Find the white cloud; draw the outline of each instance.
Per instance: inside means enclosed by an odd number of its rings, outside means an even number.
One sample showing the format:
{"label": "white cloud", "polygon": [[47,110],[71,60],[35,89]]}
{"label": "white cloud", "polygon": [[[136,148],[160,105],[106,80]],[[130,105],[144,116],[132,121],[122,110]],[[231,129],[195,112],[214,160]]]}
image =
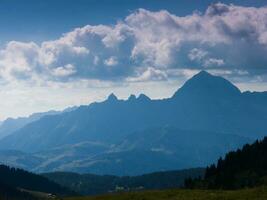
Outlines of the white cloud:
{"label": "white cloud", "polygon": [[204,50],[195,48],[194,48],[189,52],[188,57],[191,61],[195,61],[201,65],[199,66],[208,67],[212,67],[223,66],[225,63],[223,59],[214,58],[210,57],[208,52]]}
{"label": "white cloud", "polygon": [[167,80],[168,75],[165,72],[158,69],[152,68],[153,67],[148,67],[146,70],[134,77],[128,77],[126,80],[130,82],[139,82],[154,81],[158,81]]}
{"label": "white cloud", "polygon": [[62,67],[58,67],[52,70],[52,74],[55,76],[63,77],[71,75],[75,73],[76,71],[74,66],[70,64],[68,64]]}
{"label": "white cloud", "polygon": [[104,64],[108,66],[114,66],[118,64],[117,58],[113,56],[109,58],[104,61]]}
{"label": "white cloud", "polygon": [[13,41],[12,41],[7,44],[7,45],[5,49],[0,50],[0,74],[4,79],[11,80],[14,78],[18,78],[23,75],[27,75],[33,71],[33,67],[35,66],[38,61],[38,46],[34,43],[33,42],[29,43],[25,43]]}
{"label": "white cloud", "polygon": [[207,67],[212,67],[221,66],[225,64],[223,60],[222,59],[210,58],[204,61],[204,66]]}
{"label": "white cloud", "polygon": [[[114,25],[98,25],[94,26],[88,25],[64,34],[60,38],[50,41],[44,41],[39,45],[33,42],[28,43],[13,41],[7,43],[6,47],[0,50],[0,75],[2,79],[9,81],[17,79],[41,83],[50,80],[60,81],[85,79],[114,80],[125,80],[130,77],[140,76],[140,65],[147,74],[158,71],[166,74],[171,69],[190,69],[213,68],[226,66],[233,70],[237,68],[255,74],[258,68],[264,69],[267,74],[267,7],[256,8],[252,7],[246,7],[217,3],[208,7],[205,13],[196,12],[186,16],[178,16],[165,11],[152,12],[144,9],[139,9],[128,16],[123,20]],[[68,67],[70,63],[76,69]],[[155,77],[143,74],[144,77]]]}
{"label": "white cloud", "polygon": [[208,54],[208,52],[200,49],[194,48],[191,50],[190,51],[188,55],[189,59],[193,61],[195,60],[200,61]]}

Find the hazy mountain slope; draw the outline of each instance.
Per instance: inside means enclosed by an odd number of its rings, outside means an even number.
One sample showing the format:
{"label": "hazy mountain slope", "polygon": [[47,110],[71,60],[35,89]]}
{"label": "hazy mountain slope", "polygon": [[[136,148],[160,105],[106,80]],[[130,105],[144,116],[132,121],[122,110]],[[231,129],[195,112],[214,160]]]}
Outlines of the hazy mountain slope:
{"label": "hazy mountain slope", "polygon": [[38,172],[59,171],[72,171],[72,169],[66,168],[66,166],[75,165],[77,165],[78,161],[81,160],[86,160],[89,158],[107,151],[110,149],[110,146],[101,143],[83,142],[84,143],[79,143],[72,145],[66,145],[48,150],[40,152],[33,154],[34,156],[39,158],[43,160],[44,161],[40,163],[31,168],[27,168],[29,169]]}
{"label": "hazy mountain slope", "polygon": [[5,137],[11,134],[15,131],[18,130],[28,124],[38,120],[43,117],[49,115],[54,115],[62,113],[71,111],[76,109],[76,107],[70,107],[72,108],[68,108],[62,111],[51,111],[40,113],[35,113],[31,115],[28,117],[10,118],[7,119],[0,123],[0,139]]}
{"label": "hazy mountain slope", "polygon": [[84,143],[79,143],[72,145],[66,145],[49,149],[45,151],[39,152],[32,154],[19,151],[15,150],[0,150],[0,163],[7,165],[21,168],[32,171],[39,172],[55,171],[64,170],[64,166],[82,159],[87,159],[91,157],[109,150],[111,147],[104,144],[99,143],[83,142]]}
{"label": "hazy mountain slope", "polygon": [[60,170],[67,171],[73,171],[87,173],[105,174],[124,175],[135,175],[162,170],[169,170],[189,168],[199,166],[203,166],[203,167],[216,161],[219,156],[222,156],[230,150],[234,150],[243,145],[252,142],[252,140],[245,137],[234,135],[200,131],[186,131],[175,128],[167,127],[162,128],[156,128],[134,133],[127,137],[121,142],[116,145],[112,148],[108,152],[84,159],[70,162]]}
{"label": "hazy mountain slope", "polygon": [[[60,115],[48,116],[43,117],[42,119],[28,125],[1,141],[1,148],[8,148],[29,151],[37,151],[42,150],[60,145],[69,144],[74,144],[78,142],[89,141],[99,141],[108,143],[112,143],[117,141],[133,130],[146,128],[152,125],[160,119],[151,112],[156,102],[146,99],[137,100],[133,102],[114,99],[111,95],[108,100],[102,103],[94,103],[88,106],[82,106],[74,111]],[[140,120],[140,116],[144,117],[144,120]]]}
{"label": "hazy mountain slope", "polygon": [[0,151],[0,157],[5,164],[22,167],[37,172],[62,171],[70,171],[82,173],[109,174],[118,175],[135,175],[163,170],[171,170],[196,167],[201,166],[205,166],[214,162],[220,156],[243,145],[252,141],[251,139],[237,135],[225,134],[202,131],[190,131],[182,130],[172,127],[157,127],[133,133],[126,137],[115,145],[106,145],[102,143],[96,143],[88,142],[78,143],[74,145],[66,145],[31,154],[14,151]]}
{"label": "hazy mountain slope", "polygon": [[[49,116],[45,116],[38,120],[23,127],[0,141],[0,149],[13,149],[26,152],[33,157],[27,157],[34,160],[29,162],[29,166],[23,165],[28,169],[36,171],[64,170],[80,172],[89,172],[101,174],[105,173],[122,175],[129,174],[138,174],[161,170],[167,170],[203,166],[210,163],[230,150],[235,149],[255,138],[260,138],[267,134],[267,97],[266,92],[247,92],[241,93],[238,88],[222,77],[215,76],[203,71],[187,81],[171,98],[159,100],[152,100],[142,94],[138,98],[130,96],[128,100],[119,100],[112,93],[107,100],[99,103],[93,103],[88,106],[82,106],[70,112]],[[20,159],[11,156],[4,158],[10,163],[28,163]],[[76,147],[83,143],[84,151]],[[143,167],[137,167],[141,162]]]}
{"label": "hazy mountain slope", "polygon": [[43,160],[42,157],[40,157],[27,153],[15,150],[1,150],[0,153],[0,163],[6,165],[14,167],[22,168],[28,170],[32,170],[37,166],[42,165],[40,164],[44,162],[44,158]]}
{"label": "hazy mountain slope", "polygon": [[116,191],[117,187],[124,188],[124,190],[152,189],[177,188],[182,186],[185,179],[189,177],[202,177],[204,174],[204,168],[198,168],[194,169],[190,169],[175,171],[170,171],[158,172],[136,176],[126,176],[122,177],[105,175],[101,176],[92,174],[82,174],[63,172],[58,172],[42,174],[42,175],[59,184],[70,188],[80,194],[91,195],[107,193],[111,191]]}
{"label": "hazy mountain slope", "polygon": [[263,106],[267,104],[265,96],[260,93],[256,94],[241,93],[237,88],[228,81],[220,77],[213,76],[205,72],[200,72],[191,79],[169,99],[159,100],[151,100],[143,95],[138,98],[131,98],[127,101],[119,100],[112,94],[106,101],[99,103],[94,103],[88,106],[82,106],[75,110],[61,115],[47,116],[33,123],[29,124],[8,137],[0,141],[1,148],[12,148],[31,152],[38,151],[64,144],[73,144],[84,141],[99,141],[109,143],[117,142],[130,133],[134,131],[142,130],[150,127],[171,125],[183,129],[189,129],[231,133],[257,138],[266,134],[267,124],[267,109],[256,106],[251,99],[255,98]]}

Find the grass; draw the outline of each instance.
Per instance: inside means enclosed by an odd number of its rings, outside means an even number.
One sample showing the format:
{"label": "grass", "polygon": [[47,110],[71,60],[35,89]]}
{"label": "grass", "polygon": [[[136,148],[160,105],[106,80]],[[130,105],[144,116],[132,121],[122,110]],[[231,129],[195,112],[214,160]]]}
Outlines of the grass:
{"label": "grass", "polygon": [[267,187],[258,187],[260,188],[249,189],[245,189],[232,191],[212,190],[188,190],[176,189],[170,190],[152,191],[136,192],[132,192],[116,194],[111,194],[98,196],[88,197],[83,197],[67,198],[64,200],[267,200]]}

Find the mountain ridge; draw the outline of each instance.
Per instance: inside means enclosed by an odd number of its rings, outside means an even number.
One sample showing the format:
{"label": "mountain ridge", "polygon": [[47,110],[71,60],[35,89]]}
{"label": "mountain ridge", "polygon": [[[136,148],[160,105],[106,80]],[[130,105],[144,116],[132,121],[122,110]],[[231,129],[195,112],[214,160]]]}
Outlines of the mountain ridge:
{"label": "mountain ridge", "polygon": [[62,113],[69,112],[76,109],[77,108],[75,105],[74,107],[70,107],[60,111],[51,110],[46,112],[42,112],[34,113],[30,115],[27,117],[9,118],[1,122],[0,127],[0,139],[1,139],[9,135],[10,135],[17,130],[18,130],[26,125],[38,120],[45,116],[50,115],[56,115]]}
{"label": "mountain ridge", "polygon": [[[184,154],[177,157],[175,163],[168,158],[169,155],[159,151],[158,152],[147,149],[138,148],[132,151],[127,151],[123,148],[117,153],[111,153],[118,145],[130,135],[134,135],[134,139],[129,141],[139,140],[154,132],[153,128],[158,128],[162,133],[152,134],[155,138],[151,141],[160,141],[161,134],[165,131],[172,132],[166,127],[175,127],[171,137],[166,138],[166,146],[170,142],[177,136],[176,141],[182,140],[187,131],[193,134],[192,140],[199,139],[200,144],[205,143],[204,138],[209,139],[210,143],[204,149],[199,145],[197,151],[208,149],[213,145],[212,142],[216,142],[213,147],[217,156],[225,153],[230,150],[233,150],[244,144],[236,141],[232,146],[221,141],[217,141],[216,137],[223,135],[228,138],[239,137],[246,143],[265,136],[267,127],[267,99],[265,93],[254,93],[242,92],[230,82],[223,78],[209,74],[206,72],[201,72],[187,81],[171,98],[154,100],[142,94],[137,97],[131,96],[126,100],[120,100],[112,93],[105,101],[101,102],[93,103],[87,106],[81,106],[73,111],[59,115],[50,116],[46,116],[39,120],[29,124],[4,139],[0,140],[0,147],[2,150],[7,149],[13,149],[26,152],[32,155],[41,154],[48,149],[52,149],[66,145],[73,145],[84,142],[88,142],[89,147],[96,148],[89,145],[96,142],[109,147],[106,149],[100,149],[98,151],[88,150],[88,157],[81,160],[75,160],[75,156],[71,155],[75,162],[75,167],[70,163],[64,163],[69,157],[65,150],[57,157],[63,159],[62,169],[75,169],[89,172],[98,169],[103,169],[97,173],[111,172],[103,165],[107,162],[110,163],[110,169],[117,165],[110,159],[125,160],[128,154],[131,158],[126,162],[141,163],[145,164],[145,160],[138,160],[134,159],[134,155],[142,155],[144,159],[149,157],[161,159],[169,162],[170,166],[177,168],[184,167],[186,151],[191,152],[190,147],[179,143],[183,149]],[[206,159],[203,153],[196,161],[196,158],[192,159],[192,163],[185,167],[199,167],[202,159],[206,164],[212,161],[211,157]],[[153,161],[156,166],[152,168],[148,165],[144,172],[150,172],[150,170],[160,170],[160,164]],[[154,142],[152,149],[157,150],[162,149],[159,143]],[[50,160],[51,158],[45,154],[40,157]],[[217,147],[222,145],[224,151],[219,151]],[[142,171],[132,171],[128,173],[142,173]],[[121,172],[117,171],[113,171],[113,173],[120,173],[125,170],[121,168]],[[145,138],[147,145],[151,140]],[[210,137],[203,136],[211,133]],[[187,144],[191,141],[187,139]],[[96,155],[91,155],[91,151]],[[52,162],[49,166],[54,166]],[[150,133],[146,132],[150,129]],[[218,91],[215,89],[219,87]]]}

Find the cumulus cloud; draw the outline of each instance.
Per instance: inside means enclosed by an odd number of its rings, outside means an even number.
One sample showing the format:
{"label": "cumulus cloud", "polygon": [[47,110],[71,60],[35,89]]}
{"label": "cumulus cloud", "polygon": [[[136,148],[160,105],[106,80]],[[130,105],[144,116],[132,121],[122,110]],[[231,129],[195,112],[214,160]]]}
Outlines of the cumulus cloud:
{"label": "cumulus cloud", "polygon": [[75,73],[76,71],[73,65],[69,64],[67,64],[67,65],[53,69],[52,74],[56,76],[63,77],[71,75]]}
{"label": "cumulus cloud", "polygon": [[8,80],[12,80],[14,78],[18,78],[22,75],[29,75],[33,70],[34,72],[36,64],[38,61],[38,46],[34,43],[33,42],[29,43],[25,43],[13,41],[12,41],[7,44],[7,45],[5,49],[0,50],[0,73],[1,77]]}
{"label": "cumulus cloud", "polygon": [[148,67],[146,70],[140,73],[138,73],[138,75],[134,77],[128,77],[126,80],[129,82],[139,82],[154,81],[162,81],[167,79],[168,77],[167,73],[158,69],[152,68],[153,67]]}
{"label": "cumulus cloud", "polygon": [[186,70],[198,70],[203,68],[211,70],[245,71],[250,74],[259,76],[267,71],[267,7],[246,7],[217,3],[209,6],[204,13],[196,12],[186,16],[179,16],[172,14],[165,10],[154,12],[143,9],[139,9],[114,25],[98,25],[94,26],[88,25],[64,34],[58,39],[51,41],[43,41],[40,45],[33,42],[26,43],[17,41],[11,41],[7,43],[6,47],[0,50],[0,77],[8,81],[16,79],[25,80],[63,81],[70,80],[86,80],[123,81],[136,81],[165,80],[173,76],[167,75],[170,70],[180,70],[181,74]]}

